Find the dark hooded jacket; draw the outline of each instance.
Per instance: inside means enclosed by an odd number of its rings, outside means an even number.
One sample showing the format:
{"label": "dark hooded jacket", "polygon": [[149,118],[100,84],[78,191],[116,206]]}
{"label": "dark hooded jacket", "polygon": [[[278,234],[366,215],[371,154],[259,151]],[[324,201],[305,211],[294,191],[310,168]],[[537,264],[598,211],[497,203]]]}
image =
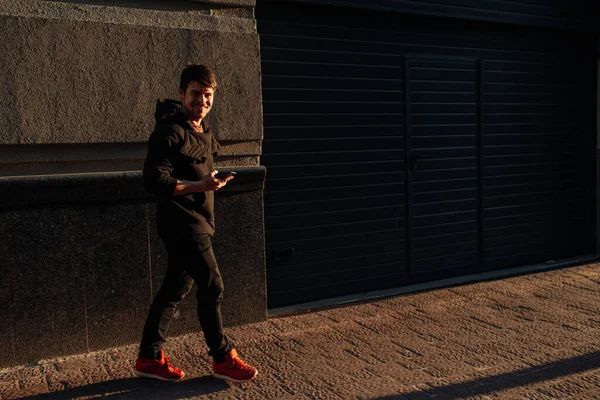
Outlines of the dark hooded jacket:
{"label": "dark hooded jacket", "polygon": [[215,227],[214,218],[214,192],[210,191],[183,195],[172,195],[178,180],[199,181],[213,170],[213,159],[217,154],[219,145],[203,121],[204,133],[196,132],[190,122],[181,111],[181,102],[161,99],[157,101],[155,116],[156,124],[148,143],[148,151],[143,170],[145,189],[158,197],[156,220],[159,236],[176,236],[200,234],[214,234]]}

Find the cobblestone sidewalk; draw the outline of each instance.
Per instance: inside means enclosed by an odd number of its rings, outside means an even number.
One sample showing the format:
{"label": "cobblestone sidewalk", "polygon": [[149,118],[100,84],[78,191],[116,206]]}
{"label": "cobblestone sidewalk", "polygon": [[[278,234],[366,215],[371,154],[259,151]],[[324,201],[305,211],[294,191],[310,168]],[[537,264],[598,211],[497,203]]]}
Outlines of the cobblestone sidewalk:
{"label": "cobblestone sidewalk", "polygon": [[188,375],[182,382],[166,383],[135,378],[132,368],[137,346],[128,346],[85,355],[43,361],[36,365],[0,370],[0,399],[92,399],[104,397],[119,399],[407,399],[496,399],[600,399],[600,264],[590,264],[561,270],[414,294],[288,317],[273,318],[264,323],[229,329],[243,357],[257,366],[261,373],[255,382],[242,385],[225,383],[211,377],[206,349],[199,334],[187,335],[170,340],[166,349],[174,364],[184,369]]}

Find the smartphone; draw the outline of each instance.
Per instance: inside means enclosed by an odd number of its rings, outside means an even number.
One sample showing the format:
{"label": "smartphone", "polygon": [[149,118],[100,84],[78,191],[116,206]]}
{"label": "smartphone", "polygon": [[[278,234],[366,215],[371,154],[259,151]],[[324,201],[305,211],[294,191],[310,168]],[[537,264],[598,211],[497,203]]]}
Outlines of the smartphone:
{"label": "smartphone", "polygon": [[220,170],[215,177],[217,179],[221,180],[226,178],[227,176],[232,175],[232,176],[236,175],[236,172],[234,171],[226,171]]}

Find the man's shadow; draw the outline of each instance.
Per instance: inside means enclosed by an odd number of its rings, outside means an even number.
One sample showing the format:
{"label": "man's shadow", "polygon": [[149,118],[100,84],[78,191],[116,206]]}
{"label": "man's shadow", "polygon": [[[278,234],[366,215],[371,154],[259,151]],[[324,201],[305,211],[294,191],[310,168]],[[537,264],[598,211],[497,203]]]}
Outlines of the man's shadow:
{"label": "man's shadow", "polygon": [[155,399],[172,400],[210,394],[231,389],[227,383],[210,375],[174,382],[166,382],[148,379],[134,378],[126,378],[92,384],[56,392],[20,397],[24,400],[34,400],[48,399],[53,400],[74,399],[83,397],[87,399],[102,398],[125,399]]}

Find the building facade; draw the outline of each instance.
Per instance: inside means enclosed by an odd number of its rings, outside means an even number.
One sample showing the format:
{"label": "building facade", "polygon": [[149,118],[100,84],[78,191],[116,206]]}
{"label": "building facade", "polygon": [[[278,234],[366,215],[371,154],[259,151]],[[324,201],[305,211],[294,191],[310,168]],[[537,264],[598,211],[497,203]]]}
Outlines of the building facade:
{"label": "building facade", "polygon": [[[155,232],[153,200],[142,189],[140,173],[157,98],[175,97],[180,69],[188,63],[205,63],[214,69],[220,84],[209,123],[224,148],[216,166],[237,168],[236,180],[217,195],[215,249],[225,280],[224,318],[228,325],[258,322],[267,318],[267,309],[492,270],[571,259],[596,254],[596,150],[598,35],[593,3],[558,1],[408,1],[322,0],[288,1],[218,0],[191,1],[7,0],[0,2],[2,109],[0,116],[0,276],[0,307],[8,322],[0,328],[0,344],[9,351],[1,366],[20,364],[54,356],[86,352],[137,341],[153,294],[166,268],[165,252]],[[171,335],[198,330],[193,301],[184,302]]]}

